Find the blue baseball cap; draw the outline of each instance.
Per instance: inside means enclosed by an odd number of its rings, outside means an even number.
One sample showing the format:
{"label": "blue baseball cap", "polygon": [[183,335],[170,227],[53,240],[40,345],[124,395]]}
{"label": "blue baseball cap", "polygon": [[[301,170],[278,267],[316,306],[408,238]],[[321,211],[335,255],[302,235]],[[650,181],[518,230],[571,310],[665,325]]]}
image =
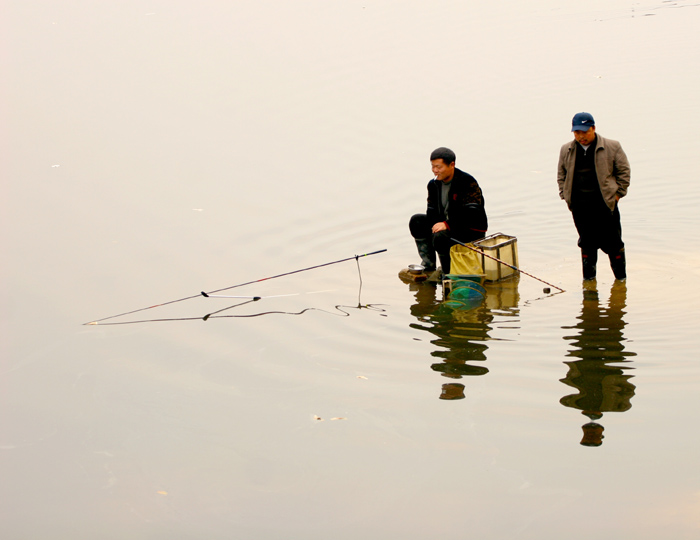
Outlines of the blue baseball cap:
{"label": "blue baseball cap", "polygon": [[577,114],[573,117],[572,124],[572,131],[588,131],[589,128],[595,126],[595,122],[593,117],[590,113],[582,112]]}

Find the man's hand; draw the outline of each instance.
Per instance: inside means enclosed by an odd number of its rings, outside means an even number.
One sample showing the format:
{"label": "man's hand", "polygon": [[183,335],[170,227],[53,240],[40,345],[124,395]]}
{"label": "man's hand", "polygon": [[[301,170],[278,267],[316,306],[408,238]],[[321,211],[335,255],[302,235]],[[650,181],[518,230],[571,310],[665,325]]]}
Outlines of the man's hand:
{"label": "man's hand", "polygon": [[446,226],[445,222],[439,222],[435,224],[434,224],[432,228],[432,232],[435,233],[442,231],[447,230],[447,226]]}

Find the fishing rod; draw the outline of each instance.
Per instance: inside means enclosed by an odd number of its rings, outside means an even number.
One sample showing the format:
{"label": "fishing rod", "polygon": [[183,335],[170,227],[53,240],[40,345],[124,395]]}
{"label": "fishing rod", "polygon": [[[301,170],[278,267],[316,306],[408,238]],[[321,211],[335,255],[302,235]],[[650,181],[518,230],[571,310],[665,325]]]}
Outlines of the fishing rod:
{"label": "fishing rod", "polygon": [[386,249],[380,250],[360,255],[357,255],[334,261],[317,265],[272,276],[239,284],[220,289],[214,290],[207,293],[209,295],[228,290],[260,282],[290,275],[339,263],[348,261],[353,259],[357,260],[362,257],[365,257],[385,252],[388,250]]}
{"label": "fishing rod", "polygon": [[[220,292],[252,284],[295,274],[348,261],[353,259],[358,260],[362,257],[366,257],[388,251],[384,249],[341,259],[304,268],[271,276],[256,280],[254,280],[207,292],[202,291],[198,294],[150,306],[111,316],[85,323],[83,325],[96,325],[104,321],[168,305],[204,296],[210,296]],[[258,299],[263,297],[252,297]]]}
{"label": "fishing rod", "polygon": [[558,287],[522,270],[500,259],[485,253],[483,251],[471,246],[453,238],[451,240],[462,246],[467,248],[504,265],[516,271],[524,274],[528,276],[554,288],[561,292],[565,292],[565,290]]}

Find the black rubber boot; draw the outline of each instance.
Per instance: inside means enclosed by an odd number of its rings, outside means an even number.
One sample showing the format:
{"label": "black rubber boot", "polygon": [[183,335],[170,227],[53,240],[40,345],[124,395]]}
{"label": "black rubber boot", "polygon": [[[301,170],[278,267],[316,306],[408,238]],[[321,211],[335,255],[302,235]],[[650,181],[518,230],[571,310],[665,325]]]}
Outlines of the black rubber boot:
{"label": "black rubber boot", "polygon": [[431,272],[435,270],[436,266],[436,260],[435,253],[430,241],[428,239],[424,239],[416,239],[415,240],[419,255],[421,259],[421,263],[425,268],[425,272]]}
{"label": "black rubber boot", "polygon": [[610,262],[612,270],[617,280],[626,280],[626,264],[625,251],[623,247],[618,253],[609,255]]}
{"label": "black rubber boot", "polygon": [[598,254],[597,250],[593,251],[586,251],[582,250],[581,253],[582,260],[583,278],[585,280],[592,280],[596,278],[596,266],[597,262]]}
{"label": "black rubber boot", "polygon": [[449,253],[438,253],[438,255],[442,269],[443,276],[450,273],[451,260]]}

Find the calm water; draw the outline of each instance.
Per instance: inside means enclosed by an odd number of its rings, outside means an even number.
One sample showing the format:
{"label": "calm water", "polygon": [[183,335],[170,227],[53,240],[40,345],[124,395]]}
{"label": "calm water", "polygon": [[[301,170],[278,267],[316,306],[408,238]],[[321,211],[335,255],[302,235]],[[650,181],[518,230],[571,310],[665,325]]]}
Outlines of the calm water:
{"label": "calm water", "polygon": [[[486,539],[697,538],[700,532],[698,313],[700,249],[695,139],[699,117],[700,8],[695,1],[483,2],[325,2],[43,1],[6,1],[2,9],[4,122],[3,187],[3,344],[0,413],[0,530],[7,539],[318,539],[470,537]],[[490,287],[486,302],[472,311],[445,311],[440,288],[404,284],[397,271],[418,258],[407,228],[408,216],[423,209],[431,149],[445,144],[457,152],[457,165],[477,177],[485,193],[491,231],[517,236],[522,269],[567,291],[550,295],[530,277]],[[595,115],[600,134],[621,141],[632,165],[632,189],[620,205],[631,276],[622,287],[602,262],[596,287],[582,287],[575,230],[555,184],[558,148],[570,138],[570,117],[583,109]],[[266,296],[259,301],[205,298],[197,294],[351,257],[348,261],[228,290],[221,294]],[[86,326],[82,323],[191,296],[183,301]]]}

